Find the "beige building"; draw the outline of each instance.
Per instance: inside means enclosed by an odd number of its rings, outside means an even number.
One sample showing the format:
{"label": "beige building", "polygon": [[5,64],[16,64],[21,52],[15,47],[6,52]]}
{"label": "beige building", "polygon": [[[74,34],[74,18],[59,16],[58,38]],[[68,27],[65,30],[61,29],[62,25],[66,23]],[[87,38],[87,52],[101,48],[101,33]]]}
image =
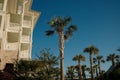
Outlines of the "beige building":
{"label": "beige building", "polygon": [[36,12],[31,10],[32,0],[0,0],[0,69],[3,69],[6,63],[11,63],[17,59],[31,59],[31,55],[32,41],[32,33],[35,25],[40,13]]}

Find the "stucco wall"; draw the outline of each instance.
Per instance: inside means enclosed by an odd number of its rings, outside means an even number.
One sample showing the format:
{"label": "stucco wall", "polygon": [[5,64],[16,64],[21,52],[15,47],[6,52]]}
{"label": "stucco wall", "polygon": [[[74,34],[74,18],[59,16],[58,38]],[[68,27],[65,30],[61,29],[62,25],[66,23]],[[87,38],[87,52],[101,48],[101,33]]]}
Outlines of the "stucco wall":
{"label": "stucco wall", "polygon": [[11,63],[15,62],[15,59],[17,59],[17,51],[0,51],[0,56],[1,54],[0,59],[1,57],[0,66],[0,70],[2,70],[6,64],[7,63]]}

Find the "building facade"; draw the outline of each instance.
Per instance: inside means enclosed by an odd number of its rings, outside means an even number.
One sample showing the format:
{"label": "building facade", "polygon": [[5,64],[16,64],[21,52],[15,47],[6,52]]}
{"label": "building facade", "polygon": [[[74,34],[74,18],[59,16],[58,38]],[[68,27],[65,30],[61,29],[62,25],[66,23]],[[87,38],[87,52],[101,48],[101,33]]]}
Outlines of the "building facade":
{"label": "building facade", "polygon": [[32,0],[0,0],[0,69],[3,69],[7,62],[8,63],[12,63],[16,60],[25,59],[31,59],[31,55],[32,41],[32,33],[35,25],[40,14],[41,13],[39,13],[35,11],[31,10]]}

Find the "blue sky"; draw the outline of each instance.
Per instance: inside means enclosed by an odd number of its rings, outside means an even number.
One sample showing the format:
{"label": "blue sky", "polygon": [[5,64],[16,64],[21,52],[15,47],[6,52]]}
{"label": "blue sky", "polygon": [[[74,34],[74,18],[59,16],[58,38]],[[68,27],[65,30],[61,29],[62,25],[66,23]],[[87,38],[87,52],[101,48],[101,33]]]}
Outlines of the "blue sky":
{"label": "blue sky", "polygon": [[[76,65],[77,63],[78,62],[73,62],[72,59],[76,54],[81,54],[85,55],[86,59],[86,62],[83,62],[83,64],[88,64],[89,66],[89,60],[88,56],[90,56],[86,53],[83,53],[84,48],[88,47],[89,45],[93,45],[97,47],[99,50],[99,55],[103,55],[106,60],[106,56],[110,54],[110,53],[114,53],[119,54],[119,52],[115,50],[119,48],[120,48],[120,0],[33,0],[32,10],[33,9],[41,12],[41,16],[39,17],[38,21],[34,30],[33,38],[33,42],[32,57],[35,58],[36,58],[35,54],[39,53],[41,49],[47,48],[51,48],[51,52],[55,55],[59,56],[58,45],[58,39],[57,35],[54,35],[50,37],[45,36],[45,31],[50,29],[49,25],[47,23],[52,17],[57,16],[70,16],[72,17],[72,21],[71,24],[75,24],[78,28],[78,30],[69,40],[65,42],[65,68],[71,65]],[[110,63],[106,63],[108,64],[106,65],[101,66],[105,69],[109,69],[108,68],[110,65]]]}

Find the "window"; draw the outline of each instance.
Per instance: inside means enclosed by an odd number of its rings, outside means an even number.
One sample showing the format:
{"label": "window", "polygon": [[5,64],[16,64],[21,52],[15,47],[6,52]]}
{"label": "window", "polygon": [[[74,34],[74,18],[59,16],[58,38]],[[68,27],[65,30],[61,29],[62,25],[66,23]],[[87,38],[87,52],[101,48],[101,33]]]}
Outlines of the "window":
{"label": "window", "polygon": [[7,34],[7,41],[11,43],[18,42],[19,40],[19,33],[15,33],[9,32]]}
{"label": "window", "polygon": [[0,0],[0,10],[4,10],[3,9],[4,0]]}

